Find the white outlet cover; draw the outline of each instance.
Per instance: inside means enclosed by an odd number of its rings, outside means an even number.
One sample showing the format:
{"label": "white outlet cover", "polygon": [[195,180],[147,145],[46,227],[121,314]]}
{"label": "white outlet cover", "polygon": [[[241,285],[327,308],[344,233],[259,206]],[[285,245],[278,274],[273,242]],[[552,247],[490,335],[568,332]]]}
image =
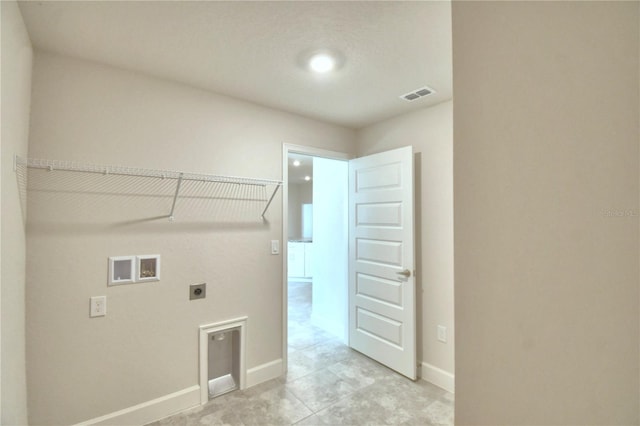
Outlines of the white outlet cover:
{"label": "white outlet cover", "polygon": [[446,343],[447,341],[447,331],[445,326],[439,325],[438,324],[437,331],[437,339],[441,342]]}
{"label": "white outlet cover", "polygon": [[98,317],[106,315],[106,296],[97,296],[93,297],[90,297],[90,317]]}

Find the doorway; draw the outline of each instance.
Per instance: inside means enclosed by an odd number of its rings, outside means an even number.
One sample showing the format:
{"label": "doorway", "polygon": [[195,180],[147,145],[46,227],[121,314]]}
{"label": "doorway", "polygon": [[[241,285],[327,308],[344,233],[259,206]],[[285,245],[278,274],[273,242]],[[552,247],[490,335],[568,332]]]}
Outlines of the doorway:
{"label": "doorway", "polygon": [[[284,280],[283,362],[288,371],[289,344],[297,332],[306,333],[306,337],[324,333],[333,336],[341,347],[345,344],[413,380],[417,378],[416,359],[416,337],[413,181],[413,148],[408,146],[347,161],[344,155],[303,147],[285,146],[283,153],[284,207],[283,211],[285,238],[292,236],[291,246],[285,246],[283,266]],[[304,175],[305,182],[313,182],[310,202],[289,206],[289,187],[295,184],[288,178],[296,176],[296,168],[302,167],[303,162],[312,163],[313,173]],[[292,303],[298,301],[297,296],[305,295],[306,303],[301,311],[289,312],[290,292]],[[294,329],[302,324],[296,314],[305,314],[303,323],[308,329]],[[299,226],[296,221],[291,210],[300,212]],[[292,188],[292,205],[296,198]],[[313,225],[304,225],[311,220]]]}
{"label": "doorway", "polygon": [[288,366],[289,354],[322,342],[338,341],[344,345],[348,344],[348,237],[347,222],[348,154],[285,144],[283,154],[283,195],[287,202],[283,212],[285,248],[283,254],[287,260],[283,270],[285,284],[283,293],[284,299],[283,343],[284,365]]}

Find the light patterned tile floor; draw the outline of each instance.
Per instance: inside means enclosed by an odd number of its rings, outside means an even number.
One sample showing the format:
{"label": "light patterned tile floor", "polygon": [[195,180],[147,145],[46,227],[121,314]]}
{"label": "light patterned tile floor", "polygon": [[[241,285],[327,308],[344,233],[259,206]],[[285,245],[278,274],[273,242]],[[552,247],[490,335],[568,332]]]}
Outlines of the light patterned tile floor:
{"label": "light patterned tile floor", "polygon": [[347,347],[310,323],[311,303],[311,283],[289,283],[289,370],[287,375],[241,391],[235,391],[216,398],[204,405],[153,423],[149,426],[206,425],[422,425],[453,425],[453,395],[427,382],[419,380],[414,382]]}

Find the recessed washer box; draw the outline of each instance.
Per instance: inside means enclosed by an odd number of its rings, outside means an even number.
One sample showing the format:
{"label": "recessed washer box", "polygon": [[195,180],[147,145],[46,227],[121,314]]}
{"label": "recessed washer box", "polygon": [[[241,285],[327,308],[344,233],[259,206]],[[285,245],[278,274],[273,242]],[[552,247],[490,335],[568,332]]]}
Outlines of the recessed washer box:
{"label": "recessed washer box", "polygon": [[160,255],[140,255],[138,256],[121,256],[109,257],[108,285],[111,286],[160,280]]}
{"label": "recessed washer box", "polygon": [[137,282],[154,281],[160,281],[160,255],[144,255],[142,256],[137,256],[137,267],[136,280]]}
{"label": "recessed washer box", "polygon": [[134,283],[135,277],[135,256],[118,256],[109,258],[109,276],[108,285],[117,285]]}

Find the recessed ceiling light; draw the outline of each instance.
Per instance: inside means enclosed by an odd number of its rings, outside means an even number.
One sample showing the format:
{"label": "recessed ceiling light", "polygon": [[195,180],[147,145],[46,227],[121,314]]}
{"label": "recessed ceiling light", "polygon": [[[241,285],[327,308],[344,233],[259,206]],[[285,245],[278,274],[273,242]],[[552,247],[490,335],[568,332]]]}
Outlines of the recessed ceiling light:
{"label": "recessed ceiling light", "polygon": [[312,48],[300,52],[296,57],[296,61],[299,67],[304,70],[319,75],[330,75],[342,69],[346,62],[346,59],[342,53],[334,48]]}
{"label": "recessed ceiling light", "polygon": [[301,163],[300,162],[299,160],[294,160],[293,162],[293,166],[298,167],[299,167]]}
{"label": "recessed ceiling light", "polygon": [[336,61],[335,58],[326,53],[318,53],[310,58],[309,66],[313,72],[320,73],[325,73],[330,71],[334,69],[336,65]]}
{"label": "recessed ceiling light", "polygon": [[307,176],[304,177],[305,182],[306,181],[310,181],[311,179],[311,177],[307,175]]}

